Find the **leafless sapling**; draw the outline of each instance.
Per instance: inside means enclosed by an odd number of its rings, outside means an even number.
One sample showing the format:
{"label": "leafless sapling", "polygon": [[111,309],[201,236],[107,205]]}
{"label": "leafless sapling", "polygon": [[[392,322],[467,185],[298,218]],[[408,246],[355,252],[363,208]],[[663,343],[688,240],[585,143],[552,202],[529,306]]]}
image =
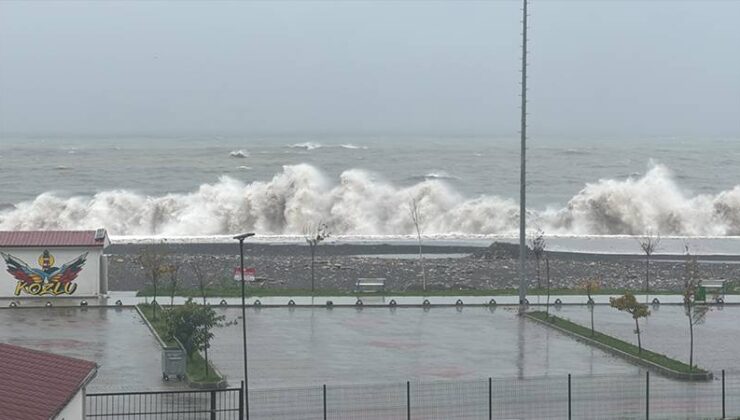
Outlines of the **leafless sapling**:
{"label": "leafless sapling", "polygon": [[315,225],[307,225],[304,229],[304,237],[310,249],[311,259],[310,271],[311,273],[311,291],[313,296],[315,289],[315,257],[316,249],[320,243],[330,236],[327,225],[322,222],[320,222]]}
{"label": "leafless sapling", "polygon": [[535,258],[536,268],[537,288],[541,289],[540,263],[545,254],[546,242],[544,232],[542,229],[537,229],[537,230],[530,239],[530,246],[532,254]]}
{"label": "leafless sapling", "polygon": [[688,245],[685,245],[685,252],[686,258],[685,267],[683,297],[684,308],[688,321],[690,336],[690,342],[689,361],[690,371],[694,368],[693,360],[694,352],[694,326],[703,323],[710,307],[705,303],[696,303],[698,289],[701,285],[700,272],[697,257],[690,254]]}
{"label": "leafless sapling", "polygon": [[645,234],[639,239],[639,243],[642,250],[646,257],[646,274],[645,278],[646,280],[645,284],[646,302],[650,291],[649,284],[650,262],[651,257],[660,245],[661,239],[660,235],[650,229],[648,229]]}
{"label": "leafless sapling", "polygon": [[166,265],[167,253],[163,244],[159,243],[144,245],[138,257],[139,263],[148,276],[153,288],[152,313],[153,321],[157,321],[157,301],[159,280],[166,270]]}
{"label": "leafless sapling", "polygon": [[423,224],[423,218],[421,213],[419,207],[418,203],[416,199],[412,198],[409,203],[409,211],[411,219],[416,229],[419,251],[419,259],[421,268],[422,276],[422,290],[426,292],[426,276],[425,269],[423,252],[422,247],[422,240],[421,235]]}

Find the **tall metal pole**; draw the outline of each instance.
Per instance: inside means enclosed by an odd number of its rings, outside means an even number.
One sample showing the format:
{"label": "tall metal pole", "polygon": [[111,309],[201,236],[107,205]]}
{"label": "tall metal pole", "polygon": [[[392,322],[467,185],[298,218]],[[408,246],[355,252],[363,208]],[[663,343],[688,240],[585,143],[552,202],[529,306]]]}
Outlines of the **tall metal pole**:
{"label": "tall metal pole", "polygon": [[521,125],[520,129],[521,141],[520,188],[520,227],[519,234],[520,238],[519,255],[519,273],[520,277],[519,296],[520,312],[524,307],[524,302],[526,298],[526,267],[525,263],[526,257],[526,153],[526,108],[527,102],[526,98],[527,86],[527,13],[528,0],[523,0],[522,41],[521,96]]}
{"label": "tall metal pole", "polygon": [[246,420],[249,420],[249,405],[248,382],[247,353],[246,319],[245,288],[244,265],[244,252],[243,250],[244,238],[239,238],[240,256],[241,280],[241,296],[242,300],[241,304],[242,314],[243,344],[244,370],[244,381],[245,385],[244,389],[245,395],[245,416]]}

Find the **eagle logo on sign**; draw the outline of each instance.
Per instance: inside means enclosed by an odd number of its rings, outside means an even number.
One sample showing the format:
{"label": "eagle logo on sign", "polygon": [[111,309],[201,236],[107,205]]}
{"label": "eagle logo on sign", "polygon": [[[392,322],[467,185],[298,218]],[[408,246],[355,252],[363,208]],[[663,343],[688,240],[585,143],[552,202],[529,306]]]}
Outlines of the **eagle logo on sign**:
{"label": "eagle logo on sign", "polygon": [[86,261],[87,252],[59,267],[55,266],[55,258],[48,250],[44,250],[38,259],[39,268],[33,268],[21,259],[12,255],[0,252],[0,256],[5,260],[8,272],[17,280],[15,291],[16,297],[23,293],[35,296],[51,295],[55,296],[64,294],[71,295],[76,291],[77,284],[73,282],[81,271]]}

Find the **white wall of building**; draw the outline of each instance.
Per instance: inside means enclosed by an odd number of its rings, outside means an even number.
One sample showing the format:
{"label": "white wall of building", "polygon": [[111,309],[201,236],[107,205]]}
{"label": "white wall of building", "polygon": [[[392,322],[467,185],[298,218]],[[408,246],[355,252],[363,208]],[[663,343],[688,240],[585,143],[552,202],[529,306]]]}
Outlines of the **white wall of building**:
{"label": "white wall of building", "polygon": [[[16,258],[21,260],[30,267],[34,269],[41,269],[38,261],[44,250],[48,250],[55,260],[53,266],[60,267],[75,260],[83,254],[88,253],[84,264],[76,279],[70,282],[77,285],[71,294],[67,293],[53,294],[50,289],[43,290],[41,285],[30,288],[19,288],[18,280],[7,271],[8,267],[5,260],[0,257],[0,298],[20,298],[39,297],[44,298],[67,297],[97,297],[100,293],[102,271],[107,267],[101,266],[103,248],[73,248],[69,247],[59,248],[48,247],[50,248],[0,248],[0,252],[11,255]],[[38,289],[43,294],[32,294]],[[17,290],[21,294],[16,294]]]}
{"label": "white wall of building", "polygon": [[55,418],[55,420],[85,420],[84,415],[85,390],[83,388],[76,394],[68,404]]}

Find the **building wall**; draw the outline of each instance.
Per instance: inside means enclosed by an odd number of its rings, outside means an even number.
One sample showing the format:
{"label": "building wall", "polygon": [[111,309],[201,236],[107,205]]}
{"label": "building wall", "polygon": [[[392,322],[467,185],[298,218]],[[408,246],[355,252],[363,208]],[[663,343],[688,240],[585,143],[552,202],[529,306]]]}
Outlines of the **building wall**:
{"label": "building wall", "polygon": [[75,395],[69,403],[55,418],[55,420],[84,420],[84,414],[85,392],[84,387]]}
{"label": "building wall", "polygon": [[52,267],[62,268],[66,264],[70,264],[84,254],[88,253],[77,277],[65,288],[58,285],[55,289],[53,282],[46,281],[42,283],[24,287],[25,283],[16,279],[8,270],[9,266],[5,258],[0,258],[0,297],[9,298],[19,298],[40,297],[44,298],[65,297],[94,297],[99,295],[100,291],[102,266],[101,268],[102,248],[0,248],[0,252],[9,255],[22,262],[23,267],[37,270],[41,270],[39,259],[45,250],[49,251],[54,260]]}

